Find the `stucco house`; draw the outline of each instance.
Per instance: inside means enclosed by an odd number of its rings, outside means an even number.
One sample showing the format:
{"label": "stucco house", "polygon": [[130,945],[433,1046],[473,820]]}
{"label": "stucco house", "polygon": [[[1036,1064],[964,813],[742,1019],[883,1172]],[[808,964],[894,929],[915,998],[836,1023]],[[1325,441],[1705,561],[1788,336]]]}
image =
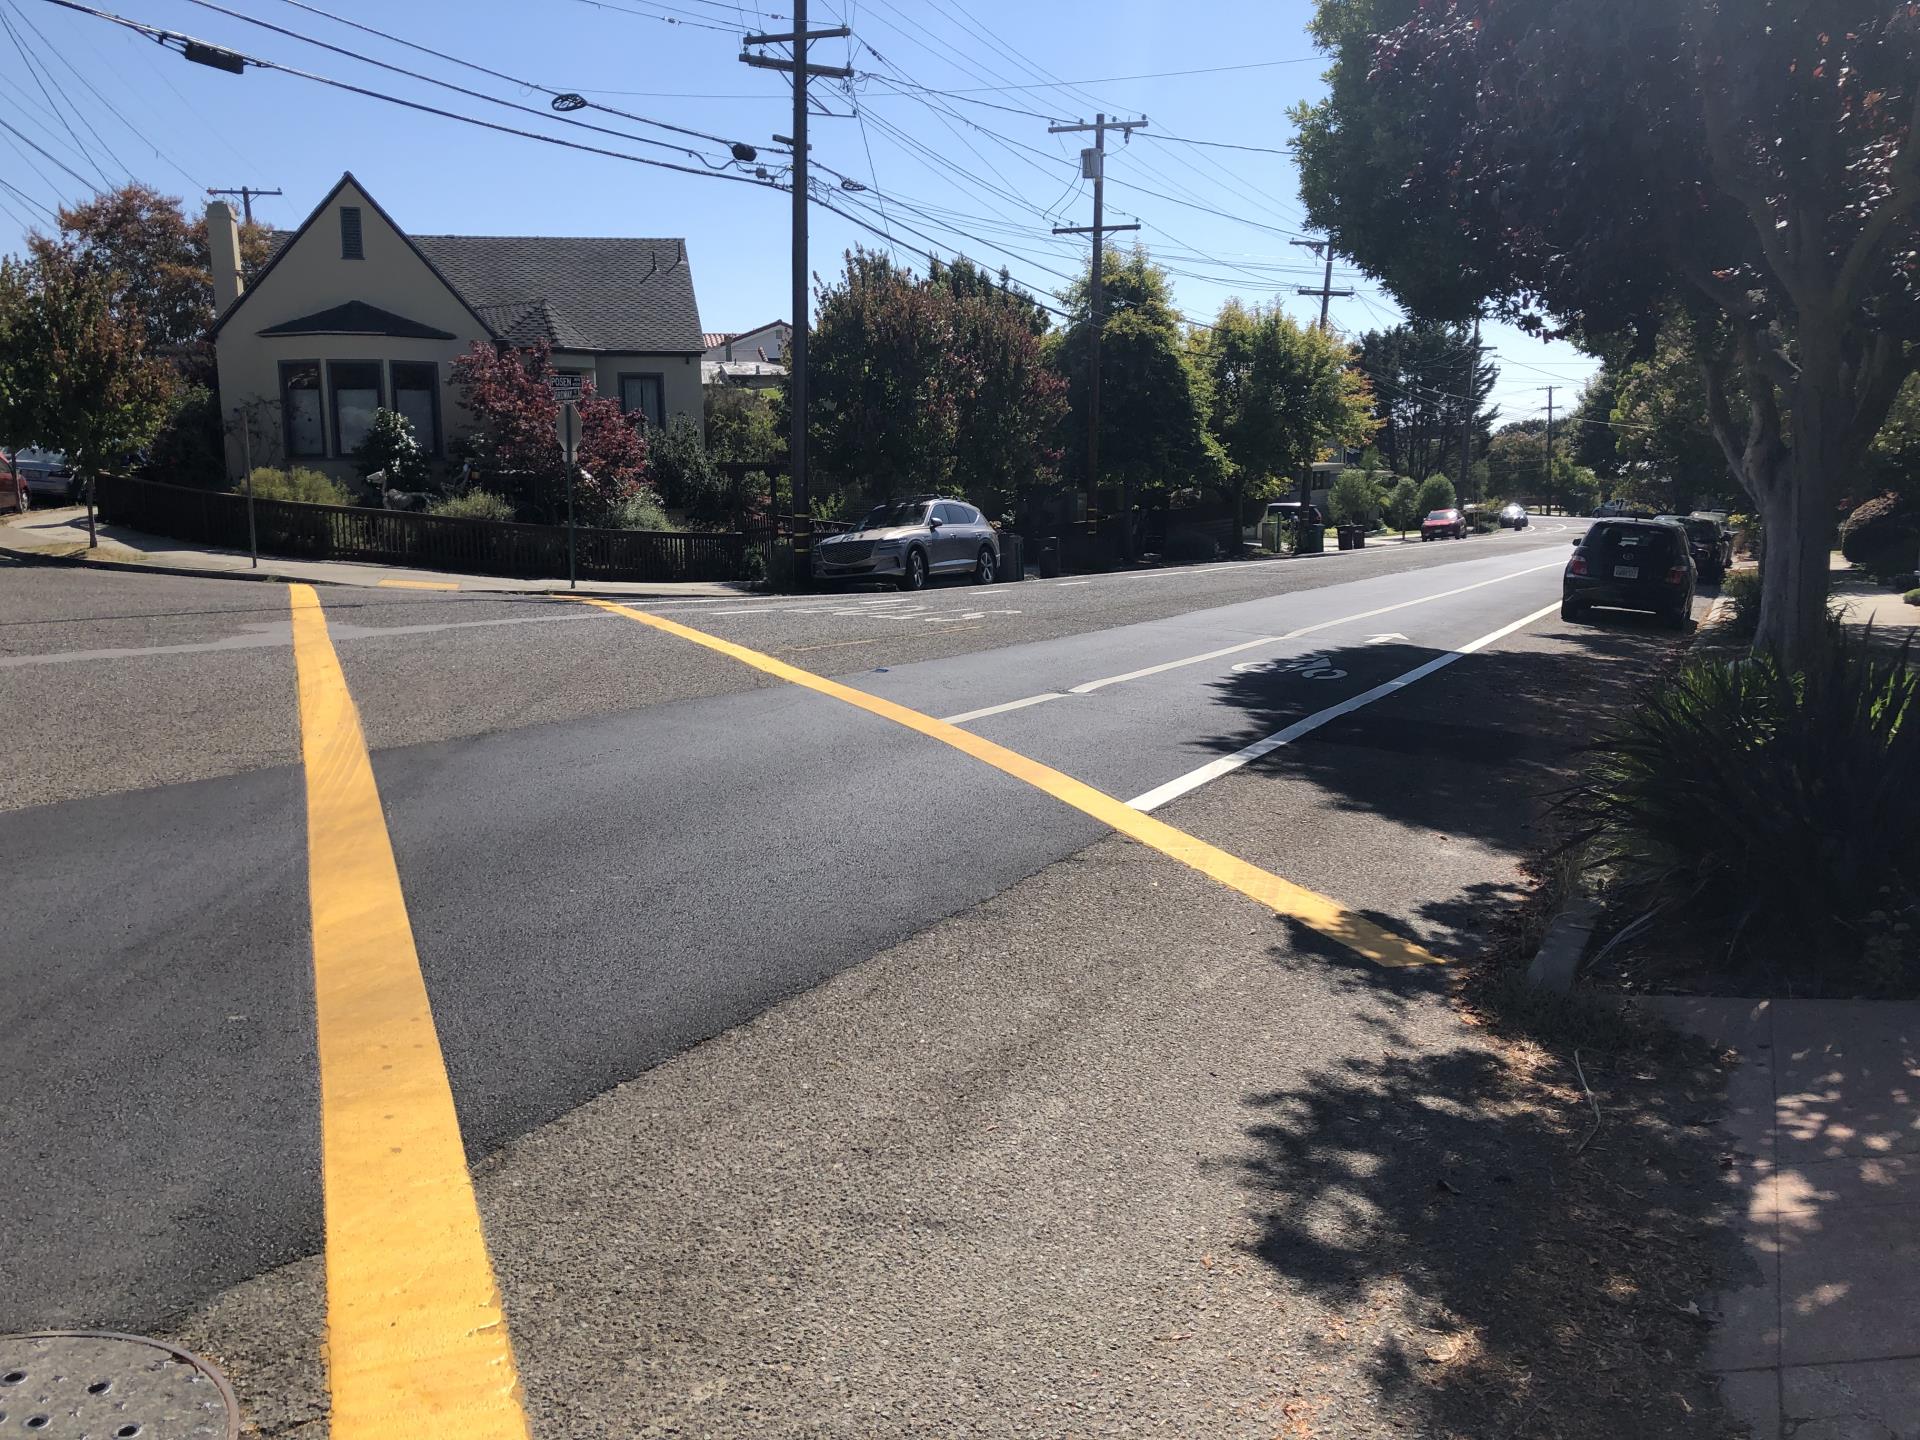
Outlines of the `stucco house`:
{"label": "stucco house", "polygon": [[423,447],[438,460],[467,421],[452,383],[451,362],[478,342],[551,345],[556,369],[588,376],[599,393],[658,424],[675,414],[702,415],[701,362],[705,348],[684,240],[406,234],[349,172],[297,230],[276,236],[272,256],[249,281],[241,272],[237,228],[230,208],[218,201],[207,208],[218,317],[212,329],[230,475],[241,475],[248,446],[253,463],[297,463],[349,479],[354,473],[352,457],[378,407],[395,409],[409,418]]}

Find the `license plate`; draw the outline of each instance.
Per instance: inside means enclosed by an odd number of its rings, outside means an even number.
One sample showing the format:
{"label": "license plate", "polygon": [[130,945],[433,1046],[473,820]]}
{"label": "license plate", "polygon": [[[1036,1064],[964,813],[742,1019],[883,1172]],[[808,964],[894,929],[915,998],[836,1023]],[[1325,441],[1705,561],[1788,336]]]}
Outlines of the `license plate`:
{"label": "license plate", "polygon": [[1637,579],[1639,575],[1639,568],[1635,566],[1614,566],[1613,571],[1613,577],[1623,579]]}

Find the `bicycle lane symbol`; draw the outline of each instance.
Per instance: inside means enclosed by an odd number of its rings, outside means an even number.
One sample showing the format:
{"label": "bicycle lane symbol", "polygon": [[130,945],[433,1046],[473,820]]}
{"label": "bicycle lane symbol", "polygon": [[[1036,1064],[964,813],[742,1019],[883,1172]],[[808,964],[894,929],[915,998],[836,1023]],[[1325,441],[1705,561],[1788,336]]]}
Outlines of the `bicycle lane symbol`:
{"label": "bicycle lane symbol", "polygon": [[1347,671],[1333,666],[1329,656],[1323,652],[1311,652],[1304,655],[1285,659],[1245,662],[1233,665],[1232,672],[1244,674],[1293,674],[1309,680],[1338,680],[1346,677]]}

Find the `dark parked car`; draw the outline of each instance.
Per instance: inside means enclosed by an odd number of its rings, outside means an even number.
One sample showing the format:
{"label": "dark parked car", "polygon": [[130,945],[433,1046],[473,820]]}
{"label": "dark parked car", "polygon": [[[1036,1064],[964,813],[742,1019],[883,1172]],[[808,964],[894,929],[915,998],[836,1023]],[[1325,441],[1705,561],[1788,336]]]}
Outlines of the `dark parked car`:
{"label": "dark parked car", "polygon": [[1421,525],[1421,541],[1452,537],[1464,539],[1468,532],[1468,522],[1460,510],[1452,508],[1433,511],[1426,516]]}
{"label": "dark parked car", "polygon": [[1690,619],[1696,574],[1687,533],[1677,522],[1618,518],[1596,521],[1576,545],[1563,577],[1562,618],[1573,622],[1582,618],[1590,607],[1599,606],[1655,612],[1677,628],[1684,628]]}
{"label": "dark parked car", "polygon": [[1701,578],[1714,582],[1719,580],[1731,565],[1732,549],[1731,536],[1718,521],[1707,517],[1662,516],[1657,518],[1671,521],[1683,527],[1687,534],[1696,569]]}
{"label": "dark parked car", "polygon": [[823,540],[814,549],[815,576],[820,579],[890,579],[905,591],[923,588],[931,575],[968,574],[979,584],[991,584],[998,574],[1000,555],[998,535],[977,509],[958,499],[924,496],[885,503],[873,509],[852,531]]}

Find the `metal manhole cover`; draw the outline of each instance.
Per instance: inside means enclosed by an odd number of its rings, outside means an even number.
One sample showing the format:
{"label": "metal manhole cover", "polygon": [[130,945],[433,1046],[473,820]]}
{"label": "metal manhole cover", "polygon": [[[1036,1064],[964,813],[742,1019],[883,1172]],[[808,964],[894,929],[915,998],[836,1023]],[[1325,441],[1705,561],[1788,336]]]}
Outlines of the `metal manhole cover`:
{"label": "metal manhole cover", "polygon": [[239,1408],[228,1382],[201,1358],[156,1340],[105,1332],[45,1332],[0,1336],[0,1437],[34,1436],[41,1440],[238,1440]]}

